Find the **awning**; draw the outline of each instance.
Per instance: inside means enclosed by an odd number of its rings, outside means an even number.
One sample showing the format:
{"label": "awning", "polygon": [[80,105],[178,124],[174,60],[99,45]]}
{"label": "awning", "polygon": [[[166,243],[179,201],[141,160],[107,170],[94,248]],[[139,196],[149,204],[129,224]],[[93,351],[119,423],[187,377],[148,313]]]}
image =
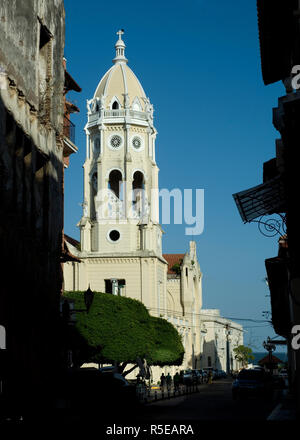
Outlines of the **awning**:
{"label": "awning", "polygon": [[285,198],[284,187],[281,176],[278,176],[262,184],[240,192],[232,195],[236,204],[242,219],[244,223],[249,222],[259,217],[276,213],[281,213],[285,212]]}
{"label": "awning", "polygon": [[69,73],[65,70],[65,84],[64,82],[65,89],[65,93],[68,91],[73,90],[77,92],[81,92],[82,90],[81,88]]}
{"label": "awning", "polygon": [[267,274],[268,284],[270,292],[271,298],[272,322],[276,333],[284,337],[288,337],[291,325],[290,318],[290,313],[288,287],[288,276],[286,259],[276,257],[274,258],[266,259],[265,263]]}

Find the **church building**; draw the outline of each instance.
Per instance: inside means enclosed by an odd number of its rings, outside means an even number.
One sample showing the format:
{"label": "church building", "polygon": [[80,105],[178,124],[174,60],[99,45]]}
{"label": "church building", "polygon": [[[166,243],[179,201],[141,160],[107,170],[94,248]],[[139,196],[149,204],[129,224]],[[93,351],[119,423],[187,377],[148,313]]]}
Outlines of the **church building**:
{"label": "church building", "polygon": [[159,199],[158,169],[155,152],[157,132],[153,123],[153,107],[140,82],[128,65],[128,61],[125,56],[125,44],[122,38],[123,31],[119,31],[115,48],[116,52],[112,67],[105,73],[96,88],[93,98],[87,101],[86,146],[86,159],[84,165],[84,189],[83,214],[78,224],[80,231],[80,243],[66,236],[67,244],[71,253],[80,259],[80,263],[75,261],[64,263],[64,290],[86,290],[89,285],[93,291],[104,292],[128,297],[142,301],[152,315],[163,317],[172,323],[182,335],[186,353],[182,368],[197,368],[197,355],[200,359],[200,313],[202,302],[201,271],[197,259],[195,242],[190,242],[190,250],[185,254],[162,254],[162,239],[163,231],[159,222]]}

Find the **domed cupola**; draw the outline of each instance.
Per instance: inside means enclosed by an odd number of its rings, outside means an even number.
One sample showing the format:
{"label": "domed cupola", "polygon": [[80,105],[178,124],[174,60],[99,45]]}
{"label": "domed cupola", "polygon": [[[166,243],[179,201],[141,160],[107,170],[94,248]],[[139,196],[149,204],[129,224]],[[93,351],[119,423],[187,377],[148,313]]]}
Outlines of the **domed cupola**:
{"label": "domed cupola", "polygon": [[93,99],[88,102],[88,107],[89,113],[102,113],[102,118],[113,117],[130,117],[138,120],[151,121],[153,116],[153,108],[148,99],[140,82],[134,73],[127,65],[128,61],[125,55],[125,44],[122,38],[124,31],[122,30],[117,32],[119,38],[115,45],[116,54],[113,60],[113,66],[104,74],[97,87]]}

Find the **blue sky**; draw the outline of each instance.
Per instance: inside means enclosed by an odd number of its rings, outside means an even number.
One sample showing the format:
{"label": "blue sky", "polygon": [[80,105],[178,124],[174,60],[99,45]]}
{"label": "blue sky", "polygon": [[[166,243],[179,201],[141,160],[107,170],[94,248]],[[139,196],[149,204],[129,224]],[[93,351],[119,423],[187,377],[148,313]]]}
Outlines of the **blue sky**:
{"label": "blue sky", "polygon": [[[116,32],[122,27],[125,31],[124,38],[129,65],[138,77],[154,106],[154,124],[158,132],[156,147],[158,165],[160,169],[159,182],[161,188],[205,189],[205,225],[203,234],[193,237],[197,244],[198,257],[203,275],[203,308],[220,308],[222,316],[263,320],[262,311],[270,310],[269,293],[264,280],[265,274],[264,259],[277,255],[277,239],[261,236],[256,224],[243,224],[231,194],[262,183],[262,163],[275,156],[275,140],[279,135],[272,126],[272,107],[276,106],[278,97],[284,94],[284,87],[279,83],[264,87],[261,74],[256,8],[256,0],[241,2],[237,0],[206,2],[201,0],[140,2],[136,0],[107,2],[88,1],[85,6],[78,0],[65,0],[66,20],[66,47],[67,69],[82,88],[82,93],[71,93],[67,96],[80,107],[80,113],[71,117],[76,126],[76,144],[80,151],[71,157],[71,165],[65,174],[65,232],[78,240],[79,232],[76,226],[82,212],[80,205],[83,199],[83,163],[85,159],[85,136],[83,130],[86,120],[86,100],[91,98],[101,77],[111,66],[115,52]],[[188,250],[190,236],[185,235],[185,225],[164,225],[163,253],[182,253]],[[253,344],[254,351],[261,351],[263,339],[274,336],[273,328],[267,324],[239,321],[245,326],[245,342]]]}

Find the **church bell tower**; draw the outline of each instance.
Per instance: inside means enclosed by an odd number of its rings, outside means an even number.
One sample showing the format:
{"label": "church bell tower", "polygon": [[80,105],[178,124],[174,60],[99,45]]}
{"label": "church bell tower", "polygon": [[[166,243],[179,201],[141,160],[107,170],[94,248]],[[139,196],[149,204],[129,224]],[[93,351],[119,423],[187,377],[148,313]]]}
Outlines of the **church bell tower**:
{"label": "church bell tower", "polygon": [[87,101],[86,148],[86,159],[84,165],[84,191],[83,214],[79,223],[82,254],[121,255],[143,255],[162,256],[162,230],[159,224],[158,203],[158,169],[155,158],[155,141],[157,132],[153,124],[153,107],[145,93],[141,84],[133,72],[128,66],[128,61],[125,56],[125,44],[122,38],[124,31],[120,30],[117,34],[118,39],[115,45],[115,54],[112,67],[104,74],[97,87],[93,98]]}

